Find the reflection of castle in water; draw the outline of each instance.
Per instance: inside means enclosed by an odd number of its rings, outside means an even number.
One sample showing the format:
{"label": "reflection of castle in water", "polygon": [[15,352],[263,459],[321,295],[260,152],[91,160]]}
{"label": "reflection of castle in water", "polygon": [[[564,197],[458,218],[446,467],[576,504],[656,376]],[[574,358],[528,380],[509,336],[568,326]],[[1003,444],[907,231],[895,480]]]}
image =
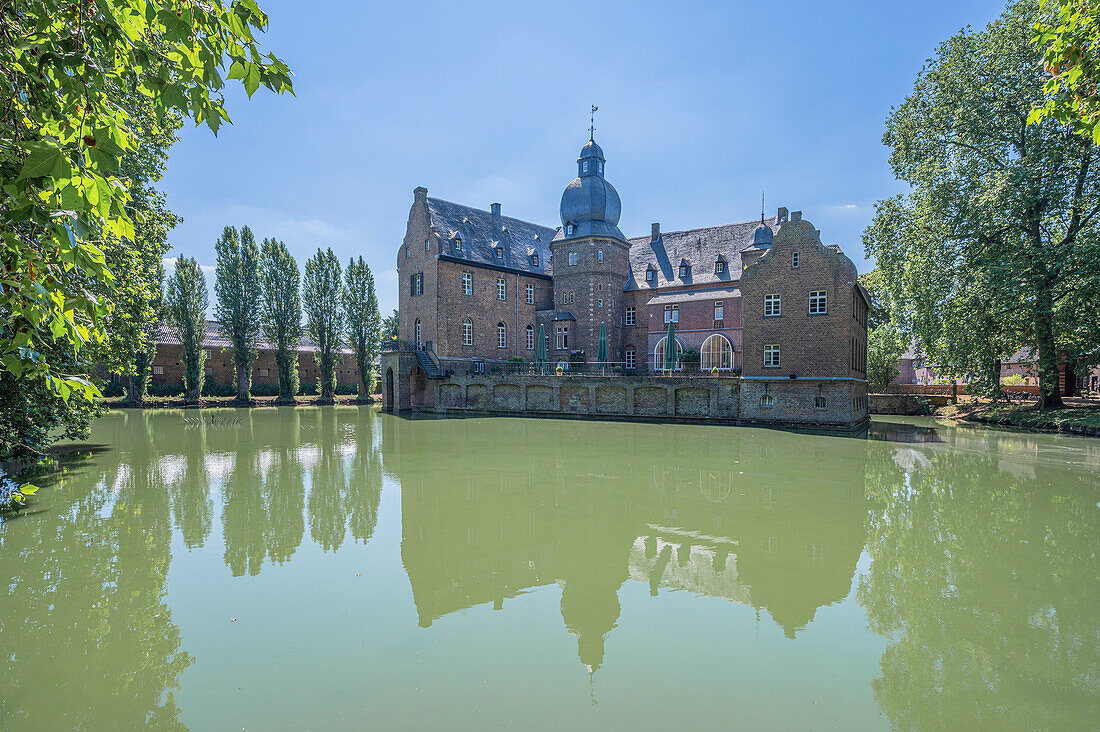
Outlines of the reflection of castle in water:
{"label": "reflection of castle in water", "polygon": [[864,443],[838,438],[829,442],[829,474],[822,449],[806,454],[806,437],[782,432],[621,424],[613,427],[617,445],[602,444],[609,433],[607,424],[525,420],[412,421],[382,417],[385,469],[401,481],[403,526],[402,553],[422,627],[445,615],[485,602],[501,608],[506,600],[534,587],[557,583],[562,587],[561,613],[567,629],[577,637],[580,660],[594,671],[603,661],[604,640],[619,618],[619,588],[629,579],[647,583],[655,596],[663,588],[719,597],[765,610],[791,639],[812,620],[818,608],[846,597],[865,538]]}

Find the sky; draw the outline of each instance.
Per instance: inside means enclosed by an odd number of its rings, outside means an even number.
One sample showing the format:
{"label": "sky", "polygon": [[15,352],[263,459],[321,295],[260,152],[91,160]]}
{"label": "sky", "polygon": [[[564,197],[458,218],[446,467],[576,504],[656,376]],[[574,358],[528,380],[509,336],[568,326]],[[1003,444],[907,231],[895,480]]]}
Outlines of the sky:
{"label": "sky", "polygon": [[893,177],[882,137],[886,118],[912,88],[916,76],[940,43],[967,25],[980,29],[1003,11],[1004,0],[721,2],[364,2],[360,0],[260,0],[271,21],[262,45],[288,63],[294,75],[295,96],[259,91],[249,100],[238,84],[226,94],[232,123],[215,136],[206,128],[184,127],[160,185],[183,222],[170,234],[170,257],[193,256],[205,267],[212,288],[215,241],[224,226],[251,226],[259,241],[271,235],[285,242],[301,265],[319,248],[332,247],[343,263],[362,254],[374,272],[383,314],[397,307],[396,255],[403,238],[415,187],[423,184],[432,196],[482,208],[499,201],[505,215],[556,227],[561,193],[576,173],[576,157],[588,137],[589,105],[598,105],[595,137],[607,156],[606,175],[623,200],[620,227],[627,236],[646,235],[655,221],[667,232],[758,218],[763,190],[769,217],[781,206],[800,211],[865,272],[875,265],[865,258],[861,235],[873,216],[874,202],[906,191]]}

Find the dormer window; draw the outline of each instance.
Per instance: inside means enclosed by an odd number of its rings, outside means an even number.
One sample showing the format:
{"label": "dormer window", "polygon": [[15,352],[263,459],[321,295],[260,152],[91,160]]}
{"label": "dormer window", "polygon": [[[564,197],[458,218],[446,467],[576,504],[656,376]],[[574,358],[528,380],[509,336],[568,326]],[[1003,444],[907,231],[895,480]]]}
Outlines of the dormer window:
{"label": "dormer window", "polygon": [[717,260],[715,264],[715,274],[723,274],[725,271],[725,262],[721,260]]}
{"label": "dormer window", "polygon": [[502,247],[498,246],[494,248],[495,254],[495,258],[499,260],[503,259],[503,251]]}
{"label": "dormer window", "polygon": [[679,277],[682,279],[688,277],[690,274],[690,266],[685,264],[681,264],[679,268]]}
{"label": "dormer window", "polygon": [[531,255],[531,258],[532,264],[535,268],[539,266],[539,254],[535,253]]}
{"label": "dormer window", "polygon": [[565,227],[565,232],[567,236],[571,236],[573,234],[574,230],[574,226],[571,224],[566,224]]}
{"label": "dormer window", "polygon": [[655,278],[655,270],[649,268],[646,272],[645,278],[647,282],[653,282]]}

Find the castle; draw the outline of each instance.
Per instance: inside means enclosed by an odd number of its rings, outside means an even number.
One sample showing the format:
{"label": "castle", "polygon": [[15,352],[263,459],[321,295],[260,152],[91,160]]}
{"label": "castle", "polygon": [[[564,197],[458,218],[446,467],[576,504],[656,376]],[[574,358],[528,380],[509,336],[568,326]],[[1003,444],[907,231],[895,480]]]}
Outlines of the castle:
{"label": "castle", "polygon": [[426,377],[508,371],[504,364],[536,361],[541,332],[547,361],[567,373],[597,361],[602,339],[607,356],[600,359],[613,373],[643,378],[664,371],[670,321],[677,356],[671,376],[740,377],[740,411],[749,399],[753,406],[738,418],[772,420],[779,401],[799,386],[797,411],[830,410],[824,388],[846,400],[845,414],[834,413],[827,421],[849,423],[866,419],[866,346],[868,297],[858,284],[856,266],[834,245],[822,245],[819,231],[798,212],[780,208],[774,218],[667,233],[655,222],[649,236],[627,238],[619,229],[621,198],[605,176],[606,159],[600,146],[590,138],[577,158],[577,177],[566,186],[560,205],[561,226],[553,228],[505,216],[498,202],[485,210],[429,197],[426,187],[417,187],[397,263],[401,277],[399,323],[401,341],[418,355],[410,388],[416,392]]}

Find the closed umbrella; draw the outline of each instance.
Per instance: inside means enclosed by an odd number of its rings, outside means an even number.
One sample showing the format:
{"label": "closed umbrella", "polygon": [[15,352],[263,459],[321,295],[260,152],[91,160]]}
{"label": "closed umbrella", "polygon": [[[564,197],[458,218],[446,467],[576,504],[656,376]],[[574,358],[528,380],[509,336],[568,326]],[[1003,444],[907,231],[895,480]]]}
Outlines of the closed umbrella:
{"label": "closed umbrella", "polygon": [[536,355],[536,366],[538,373],[543,374],[545,370],[547,358],[546,341],[544,326],[540,325],[538,337],[538,341]]}
{"label": "closed umbrella", "polygon": [[606,367],[608,359],[608,348],[605,324],[601,322],[598,344],[597,358],[598,364],[598,368],[602,370]]}
{"label": "closed umbrella", "polygon": [[677,347],[674,332],[674,322],[670,319],[668,325],[666,340],[666,345],[664,357],[664,368],[670,375],[675,368],[676,363]]}

